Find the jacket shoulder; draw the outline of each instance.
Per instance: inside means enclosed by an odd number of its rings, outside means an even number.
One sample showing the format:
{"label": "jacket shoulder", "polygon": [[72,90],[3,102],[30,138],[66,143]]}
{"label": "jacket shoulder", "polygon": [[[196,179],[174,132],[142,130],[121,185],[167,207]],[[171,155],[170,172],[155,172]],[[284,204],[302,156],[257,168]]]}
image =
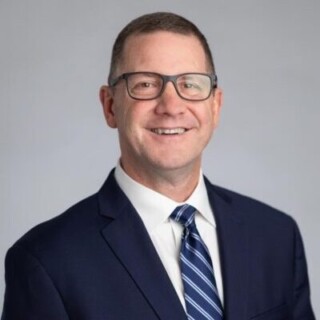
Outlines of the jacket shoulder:
{"label": "jacket shoulder", "polygon": [[57,247],[65,248],[68,243],[82,242],[81,239],[88,229],[97,227],[101,218],[98,214],[98,208],[97,193],[79,202],[72,206],[64,212],[57,216],[41,223],[37,225],[24,234],[21,238],[17,240],[13,247],[20,247],[29,252],[36,255],[46,251],[46,249]]}
{"label": "jacket shoulder", "polygon": [[295,225],[296,224],[294,220],[291,216],[284,212],[272,206],[261,201],[226,188],[211,184],[206,178],[206,184],[209,195],[213,198],[213,201],[218,198],[223,201],[238,214],[240,218],[254,222],[256,221],[262,223],[269,221],[271,223]]}

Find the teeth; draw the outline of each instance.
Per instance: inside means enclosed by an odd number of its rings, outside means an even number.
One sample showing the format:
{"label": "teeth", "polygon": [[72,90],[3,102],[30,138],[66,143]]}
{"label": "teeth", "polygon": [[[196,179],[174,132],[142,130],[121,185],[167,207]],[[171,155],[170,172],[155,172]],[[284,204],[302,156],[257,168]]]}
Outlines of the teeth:
{"label": "teeth", "polygon": [[155,129],[152,129],[152,133],[153,132],[160,135],[169,135],[182,134],[186,131],[188,131],[184,128],[180,128],[166,129],[159,128]]}

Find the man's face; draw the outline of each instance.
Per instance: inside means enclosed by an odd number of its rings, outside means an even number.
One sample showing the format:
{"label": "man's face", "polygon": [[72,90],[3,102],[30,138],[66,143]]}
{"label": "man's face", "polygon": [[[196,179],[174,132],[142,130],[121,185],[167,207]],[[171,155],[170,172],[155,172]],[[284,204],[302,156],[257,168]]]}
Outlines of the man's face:
{"label": "man's face", "polygon": [[[107,122],[110,127],[118,129],[121,152],[121,162],[127,172],[132,176],[136,176],[143,172],[149,172],[149,174],[164,174],[178,170],[199,170],[201,163],[201,155],[210,138],[218,120],[221,103],[221,92],[218,88],[206,101],[186,101],[179,97],[172,83],[168,82],[162,95],[154,100],[142,101],[132,99],[127,93],[125,80],[121,80],[114,89],[103,86],[100,95]],[[117,76],[129,72],[148,71],[168,75],[193,72],[208,73],[208,68],[204,51],[198,39],[190,35],[184,35],[168,32],[159,31],[154,33],[132,36],[127,39],[124,50],[122,62],[118,68]],[[166,134],[159,134],[165,131],[160,129],[165,129]]]}

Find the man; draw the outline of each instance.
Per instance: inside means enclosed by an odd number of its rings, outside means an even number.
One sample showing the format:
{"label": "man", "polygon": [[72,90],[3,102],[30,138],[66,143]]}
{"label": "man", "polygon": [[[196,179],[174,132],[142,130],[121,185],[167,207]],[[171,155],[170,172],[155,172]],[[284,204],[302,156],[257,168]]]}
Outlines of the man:
{"label": "man", "polygon": [[77,204],[58,217],[36,227],[19,240],[9,251],[6,258],[6,291],[2,320],[61,319],[169,319],[227,319],[231,320],[254,319],[315,319],[310,305],[307,269],[301,238],[296,224],[290,217],[256,201],[210,184],[201,172],[201,155],[217,125],[222,101],[222,93],[218,86],[211,53],[205,38],[192,23],[179,16],[168,13],[155,13],[137,18],[122,30],[114,45],[108,85],[101,88],[100,96],[107,124],[118,129],[121,157],[116,169],[112,171],[99,192]]}

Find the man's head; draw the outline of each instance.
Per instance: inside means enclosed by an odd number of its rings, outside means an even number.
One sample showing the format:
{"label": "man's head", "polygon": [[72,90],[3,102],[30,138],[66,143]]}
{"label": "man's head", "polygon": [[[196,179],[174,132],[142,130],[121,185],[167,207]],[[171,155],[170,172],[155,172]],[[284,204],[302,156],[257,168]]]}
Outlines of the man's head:
{"label": "man's head", "polygon": [[[160,178],[172,179],[189,175],[188,179],[196,183],[199,176],[202,152],[209,141],[218,121],[222,97],[221,89],[216,88],[214,69],[210,51],[204,38],[195,26],[183,18],[170,14],[160,13],[141,17],[133,21],[121,32],[114,49],[113,68],[109,82],[109,86],[102,86],[100,96],[107,122],[110,127],[118,129],[121,153],[121,162],[126,172],[134,179],[152,188],[152,183]],[[159,17],[166,17],[167,22],[160,21]],[[157,17],[155,21],[151,17]]]}
{"label": "man's head", "polygon": [[125,26],[118,35],[113,46],[109,75],[109,79],[114,78],[117,74],[117,68],[121,62],[126,41],[130,37],[135,35],[152,33],[158,31],[165,31],[185,35],[194,35],[200,42],[205,53],[208,65],[208,72],[215,73],[215,69],[211,51],[206,39],[199,29],[193,23],[181,16],[167,12],[155,12],[157,13],[146,14],[135,19]]}

